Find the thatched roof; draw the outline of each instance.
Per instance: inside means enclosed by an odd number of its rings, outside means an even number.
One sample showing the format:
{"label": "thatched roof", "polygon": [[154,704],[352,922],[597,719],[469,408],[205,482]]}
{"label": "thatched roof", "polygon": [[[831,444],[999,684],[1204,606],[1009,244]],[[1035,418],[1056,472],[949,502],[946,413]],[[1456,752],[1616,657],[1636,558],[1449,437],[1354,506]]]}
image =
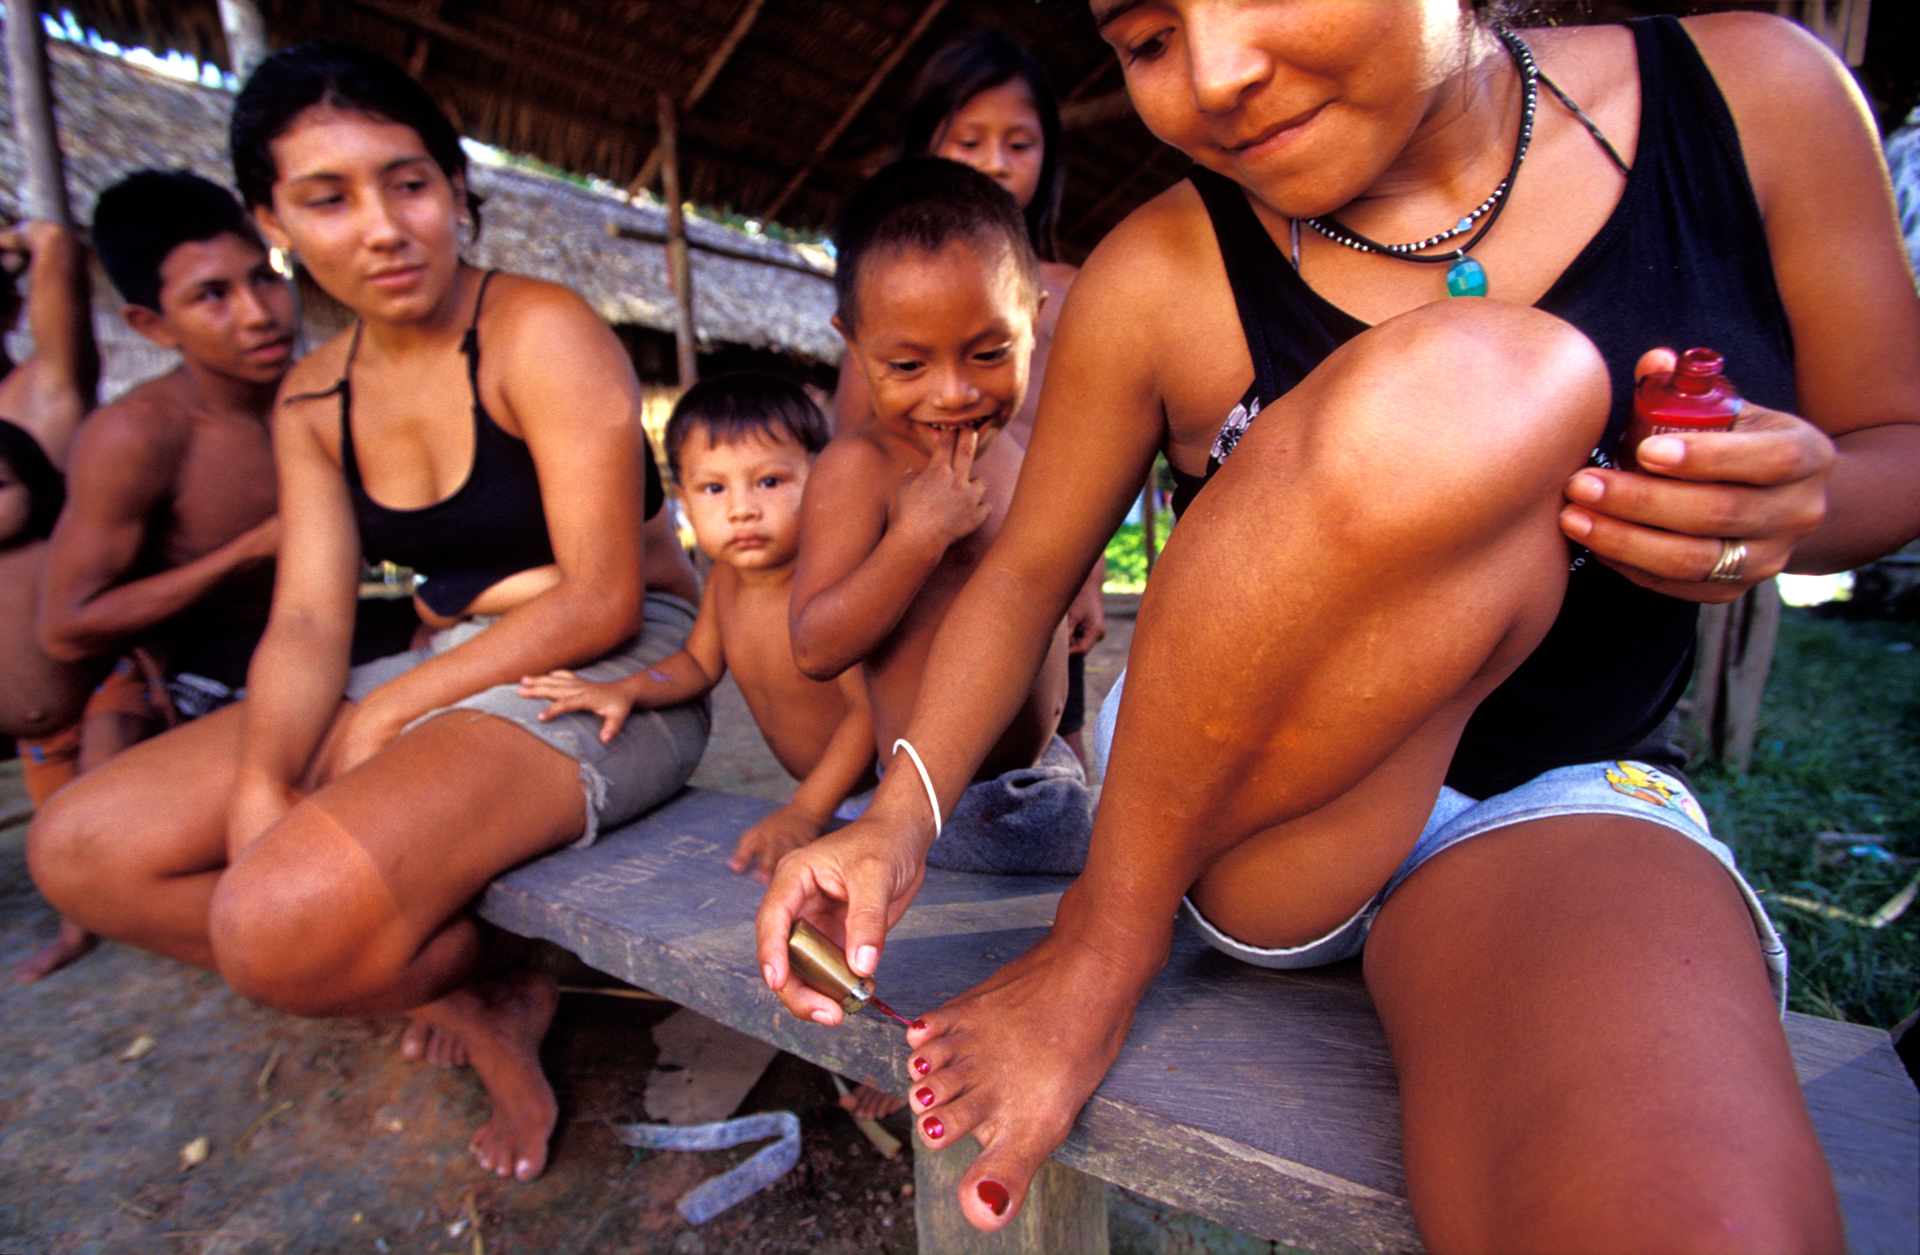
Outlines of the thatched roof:
{"label": "thatched roof", "polygon": [[[671,333],[673,303],[664,254],[665,210],[649,200],[631,205],[611,195],[531,171],[475,164],[473,185],[486,199],[482,237],[471,253],[476,262],[552,279],[580,291],[608,322]],[[52,79],[69,189],[76,215],[87,218],[99,190],[136,167],[187,167],[223,183],[231,183],[225,135],[232,97],[223,91],[181,82],[65,43],[50,45]],[[704,348],[721,344],[767,349],[828,364],[838,360],[841,344],[827,321],[832,312],[831,264],[817,248],[799,248],[698,219],[689,219],[697,337]],[[105,396],[167,364],[168,356],[147,351],[118,324],[117,305],[101,284],[99,329],[111,352]],[[19,163],[5,93],[0,90],[0,209],[18,213]],[[309,329],[329,332],[344,318],[320,293],[307,289]]]}
{"label": "thatched roof", "polygon": [[[926,56],[951,39],[984,26],[1004,26],[1036,50],[1065,105],[1067,179],[1061,226],[1070,261],[1079,259],[1126,211],[1180,177],[1187,161],[1155,140],[1131,112],[1114,56],[1098,38],[1083,0],[604,0],[581,5],[532,0],[256,0],[274,48],[318,37],[347,37],[410,68],[469,137],[624,186],[646,167],[657,140],[657,90],[681,104],[680,149],[685,200],[806,229],[830,225],[851,188],[889,156],[897,140],[899,103]],[[229,62],[215,0],[60,0],[84,25],[117,42],[184,51],[222,67]]]}
{"label": "thatched roof", "polygon": [[[623,186],[650,170],[658,136],[656,93],[664,92],[678,106],[684,200],[798,228],[828,227],[852,188],[892,153],[900,127],[899,104],[927,55],[959,35],[990,25],[1006,29],[1036,51],[1063,102],[1067,179],[1060,223],[1064,260],[1077,261],[1129,210],[1181,177],[1188,162],[1149,134],[1127,103],[1116,58],[1096,35],[1086,0],[430,0],[255,0],[273,48],[319,37],[347,37],[408,67],[471,138]],[[193,54],[207,63],[230,64],[215,0],[46,0],[112,40]],[[1751,8],[1795,13],[1849,52],[1851,42],[1831,29],[1836,13],[1864,27],[1869,0],[1532,0],[1534,18],[1555,21],[1618,20],[1636,13]],[[1882,0],[1865,58],[1913,71],[1911,0]]]}

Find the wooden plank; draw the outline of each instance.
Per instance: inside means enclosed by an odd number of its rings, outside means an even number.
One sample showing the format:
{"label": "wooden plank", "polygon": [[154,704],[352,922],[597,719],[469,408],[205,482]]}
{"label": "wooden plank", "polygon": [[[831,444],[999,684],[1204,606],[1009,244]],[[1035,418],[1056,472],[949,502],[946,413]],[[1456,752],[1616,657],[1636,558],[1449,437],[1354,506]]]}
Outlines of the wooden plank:
{"label": "wooden plank", "polygon": [[1784,1025],[1806,1099],[1835,1181],[1847,1227],[1848,1249],[1856,1255],[1920,1251],[1920,1095],[1883,1031],[1789,1012]]}
{"label": "wooden plank", "polygon": [[[1401,1170],[1397,1089],[1386,1044],[1355,962],[1297,973],[1236,964],[1182,928],[1167,968],[1150,988],[1115,1066],[1054,1158],[1060,1164],[1258,1236],[1309,1249],[1393,1251],[1418,1249]],[[757,972],[752,926],[762,887],[723,865],[740,831],[773,809],[771,802],[689,790],[585,851],[563,851],[503,876],[483,896],[481,914],[504,928],[560,943],[594,966],[844,1075],[890,1078],[896,1093],[908,1091],[905,1038],[891,1023],[863,1015],[834,1030],[793,1019],[766,990]],[[1855,1251],[1920,1250],[1920,1099],[1881,1031],[1789,1015],[1787,1028],[1815,1124],[1832,1163]],[[1049,925],[1063,878],[974,876],[930,870],[920,896],[891,936],[878,984],[881,996],[908,1016],[939,1005],[976,984],[1034,943]]]}

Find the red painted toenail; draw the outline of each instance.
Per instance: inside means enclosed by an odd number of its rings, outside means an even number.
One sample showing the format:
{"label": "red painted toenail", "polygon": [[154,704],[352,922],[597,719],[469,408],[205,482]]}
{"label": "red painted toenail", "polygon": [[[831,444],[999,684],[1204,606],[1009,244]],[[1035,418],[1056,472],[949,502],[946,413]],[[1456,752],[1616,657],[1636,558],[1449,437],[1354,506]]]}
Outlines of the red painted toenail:
{"label": "red painted toenail", "polygon": [[924,1030],[927,1026],[925,1020],[917,1017],[909,1027],[914,1030]]}
{"label": "red painted toenail", "polygon": [[939,1140],[944,1134],[944,1126],[938,1118],[933,1116],[928,1116],[923,1120],[922,1127],[925,1136],[930,1140]]}
{"label": "red painted toenail", "polygon": [[935,1097],[933,1091],[928,1087],[923,1087],[916,1091],[914,1096],[917,1102],[924,1107],[933,1105]]}
{"label": "red painted toenail", "polygon": [[1005,1187],[996,1182],[990,1180],[980,1182],[976,1191],[981,1200],[988,1205],[996,1216],[1004,1215],[1010,1203],[1010,1196]]}
{"label": "red painted toenail", "polygon": [[916,1074],[923,1076],[928,1074],[931,1070],[931,1064],[928,1060],[921,1058],[916,1058],[912,1060],[912,1067]]}

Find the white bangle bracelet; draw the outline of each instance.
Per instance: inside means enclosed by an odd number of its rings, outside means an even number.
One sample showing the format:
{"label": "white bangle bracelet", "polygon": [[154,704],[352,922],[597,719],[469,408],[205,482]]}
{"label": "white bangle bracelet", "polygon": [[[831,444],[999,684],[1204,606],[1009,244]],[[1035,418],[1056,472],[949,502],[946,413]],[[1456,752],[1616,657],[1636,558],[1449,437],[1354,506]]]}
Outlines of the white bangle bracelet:
{"label": "white bangle bracelet", "polygon": [[905,738],[899,738],[894,744],[894,751],[905,750],[916,769],[930,802],[935,828],[935,841],[940,838],[942,826],[939,801],[929,774],[916,750]]}

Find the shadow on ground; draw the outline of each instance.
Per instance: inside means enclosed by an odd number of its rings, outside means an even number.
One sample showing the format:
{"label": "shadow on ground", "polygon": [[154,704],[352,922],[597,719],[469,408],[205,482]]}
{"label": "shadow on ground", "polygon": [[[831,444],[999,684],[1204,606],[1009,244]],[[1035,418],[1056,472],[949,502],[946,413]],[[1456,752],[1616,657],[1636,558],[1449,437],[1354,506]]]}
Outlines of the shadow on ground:
{"label": "shadow on ground", "polygon": [[[673,1210],[679,1196],[753,1152],[649,1153],[618,1145],[609,1125],[645,1118],[641,1096],[656,1053],[650,1030],[673,1006],[593,991],[566,994],[543,1053],[563,1110],[548,1172],[533,1184],[504,1183],[477,1170],[465,1147],[487,1115],[486,1097],[469,1070],[447,1071],[399,1058],[400,1019],[307,1021],[253,1007],[211,975],[113,943],[35,986],[0,986],[0,1250],[24,1252],[117,1251],[220,1255],[242,1252],[364,1251],[479,1255],[518,1252],[905,1252],[915,1250],[910,1154],[884,1161],[837,1106],[830,1076],[792,1056],[779,1055],[739,1110],[793,1110],[803,1123],[801,1164],[771,1187],[696,1229]],[[0,969],[7,971],[53,931],[54,916],[30,886],[24,859],[25,805],[16,762],[0,766]],[[791,790],[729,684],[716,703],[715,737],[694,783],[783,800]],[[1267,1250],[1269,1246],[1115,1191],[1113,1238],[1119,1252]],[[1112,633],[1090,661],[1090,701],[1098,702],[1124,663],[1134,599],[1112,598]],[[569,987],[608,982],[555,950],[548,955]],[[188,1148],[204,1140],[205,1158],[188,1167]]]}

